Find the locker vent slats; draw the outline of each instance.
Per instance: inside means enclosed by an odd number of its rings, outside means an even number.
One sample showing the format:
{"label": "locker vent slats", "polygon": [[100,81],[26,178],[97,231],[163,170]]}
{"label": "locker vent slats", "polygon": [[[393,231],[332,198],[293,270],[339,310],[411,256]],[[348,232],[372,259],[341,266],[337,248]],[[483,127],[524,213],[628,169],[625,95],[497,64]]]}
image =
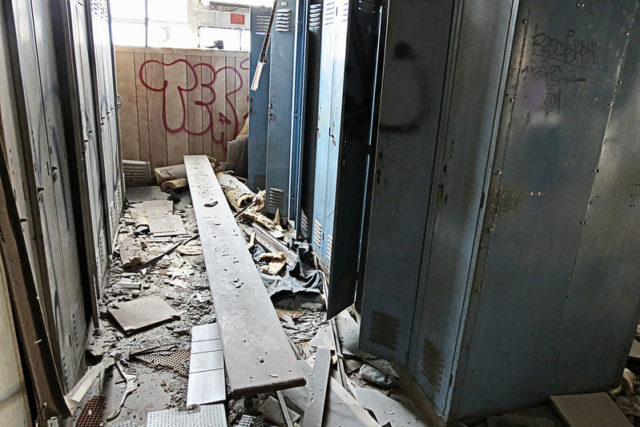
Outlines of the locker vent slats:
{"label": "locker vent slats", "polygon": [[315,29],[321,27],[322,13],[322,4],[315,4],[310,6],[309,21],[309,29]]}
{"label": "locker vent slats", "polygon": [[291,29],[291,16],[292,12],[291,9],[281,9],[276,12],[276,31],[281,32],[289,32]]}

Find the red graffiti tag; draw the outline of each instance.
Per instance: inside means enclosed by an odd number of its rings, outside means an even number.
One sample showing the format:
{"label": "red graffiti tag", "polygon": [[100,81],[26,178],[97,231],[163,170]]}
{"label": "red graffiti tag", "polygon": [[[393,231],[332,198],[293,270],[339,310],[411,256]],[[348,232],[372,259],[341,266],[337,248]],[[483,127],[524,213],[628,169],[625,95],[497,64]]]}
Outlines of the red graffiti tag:
{"label": "red graffiti tag", "polygon": [[[243,88],[244,82],[240,71],[234,67],[226,66],[216,69],[208,63],[191,64],[182,58],[169,63],[156,60],[146,60],[139,69],[139,78],[144,87],[151,91],[161,92],[163,101],[162,112],[162,121],[167,132],[174,133],[185,132],[194,136],[210,135],[213,142],[221,145],[226,153],[227,141],[235,138],[240,130],[240,120],[232,97]],[[214,83],[223,78],[227,82],[225,92],[226,114],[219,111],[218,116],[214,121],[214,104],[217,98]],[[187,115],[191,101],[192,106],[203,108],[202,125],[190,124]],[[158,75],[163,72],[165,77],[161,85],[154,84],[147,76]],[[175,106],[171,111],[171,116],[167,115],[167,105],[179,100],[181,108],[176,111]],[[248,59],[244,59],[239,65],[240,70],[248,70]],[[226,133],[227,125],[233,125],[233,133],[228,139]],[[176,75],[185,76],[179,81],[173,81],[166,76]],[[171,67],[179,67],[178,73],[170,73]],[[241,118],[246,121],[247,113]],[[187,95],[192,92],[191,100]]]}

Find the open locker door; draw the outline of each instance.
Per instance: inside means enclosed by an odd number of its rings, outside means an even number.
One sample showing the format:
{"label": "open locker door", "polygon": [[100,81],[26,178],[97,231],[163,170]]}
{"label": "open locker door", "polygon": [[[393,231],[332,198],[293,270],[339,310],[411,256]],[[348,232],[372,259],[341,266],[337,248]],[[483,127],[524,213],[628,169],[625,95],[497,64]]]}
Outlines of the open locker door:
{"label": "open locker door", "polygon": [[[323,264],[329,268],[327,315],[333,317],[354,302],[359,270],[364,211],[364,202],[367,189],[369,157],[373,143],[371,130],[373,118],[374,92],[377,70],[377,58],[379,49],[381,5],[377,0],[360,0],[355,2],[326,0],[324,4],[323,36],[321,52],[321,67],[320,88],[332,87],[330,105],[326,95],[320,94],[316,170],[317,174],[314,207],[314,246]],[[325,83],[330,69],[331,75],[330,87]]]}

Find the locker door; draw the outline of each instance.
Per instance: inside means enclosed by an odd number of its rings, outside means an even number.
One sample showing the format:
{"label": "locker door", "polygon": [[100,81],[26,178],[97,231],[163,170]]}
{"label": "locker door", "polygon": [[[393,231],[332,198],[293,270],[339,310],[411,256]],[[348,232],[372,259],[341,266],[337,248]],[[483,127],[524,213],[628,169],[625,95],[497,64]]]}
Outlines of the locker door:
{"label": "locker door", "polygon": [[111,252],[117,231],[123,200],[123,187],[120,150],[116,106],[112,47],[111,43],[109,13],[106,0],[90,0],[86,5],[90,31],[90,58],[96,66],[93,80],[96,113],[99,126],[98,138],[100,150],[101,169],[103,184],[103,196],[107,201],[105,210],[108,246]]}
{"label": "locker door", "polygon": [[334,71],[331,133],[328,160],[327,198],[325,218],[325,258],[330,266],[328,306],[328,316],[332,317],[353,303],[359,274],[359,265],[362,252],[362,233],[364,226],[364,206],[368,177],[369,157],[375,142],[372,136],[375,85],[378,71],[378,59],[382,6],[377,0],[360,0],[355,2],[343,1],[336,17],[338,23],[336,37]]}
{"label": "locker door", "polygon": [[305,107],[304,112],[304,130],[302,154],[302,167],[299,219],[296,224],[299,236],[310,241],[312,237],[314,189],[315,185],[316,163],[316,153],[318,129],[318,102],[320,91],[319,81],[320,73],[320,61],[323,5],[321,0],[311,0],[309,7],[309,16],[307,28],[307,44],[306,55],[307,61]]}
{"label": "locker door", "polygon": [[271,63],[270,70],[268,128],[266,163],[266,208],[268,212],[274,213],[279,209],[282,215],[289,216],[290,192],[290,167],[292,135],[293,101],[294,61],[295,42],[297,29],[296,24],[296,18],[298,13],[299,0],[278,2],[271,35]]}
{"label": "locker door", "polygon": [[[251,188],[262,190],[266,188],[266,157],[268,124],[267,119],[269,99],[270,60],[264,64],[261,74],[259,87],[256,91],[250,90],[249,129],[248,168],[248,184]],[[251,7],[251,41],[250,64],[250,85],[253,80],[271,15],[271,8],[263,7]],[[267,51],[267,58],[269,58],[270,47]]]}

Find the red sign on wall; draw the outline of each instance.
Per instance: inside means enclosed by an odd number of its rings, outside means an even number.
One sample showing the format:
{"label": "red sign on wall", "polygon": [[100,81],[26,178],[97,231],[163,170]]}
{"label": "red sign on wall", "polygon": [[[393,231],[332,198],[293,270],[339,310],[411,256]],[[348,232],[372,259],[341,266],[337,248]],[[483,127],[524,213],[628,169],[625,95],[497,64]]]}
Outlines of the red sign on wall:
{"label": "red sign on wall", "polygon": [[230,18],[230,20],[231,24],[235,24],[244,25],[245,23],[245,15],[243,14],[231,13]]}

